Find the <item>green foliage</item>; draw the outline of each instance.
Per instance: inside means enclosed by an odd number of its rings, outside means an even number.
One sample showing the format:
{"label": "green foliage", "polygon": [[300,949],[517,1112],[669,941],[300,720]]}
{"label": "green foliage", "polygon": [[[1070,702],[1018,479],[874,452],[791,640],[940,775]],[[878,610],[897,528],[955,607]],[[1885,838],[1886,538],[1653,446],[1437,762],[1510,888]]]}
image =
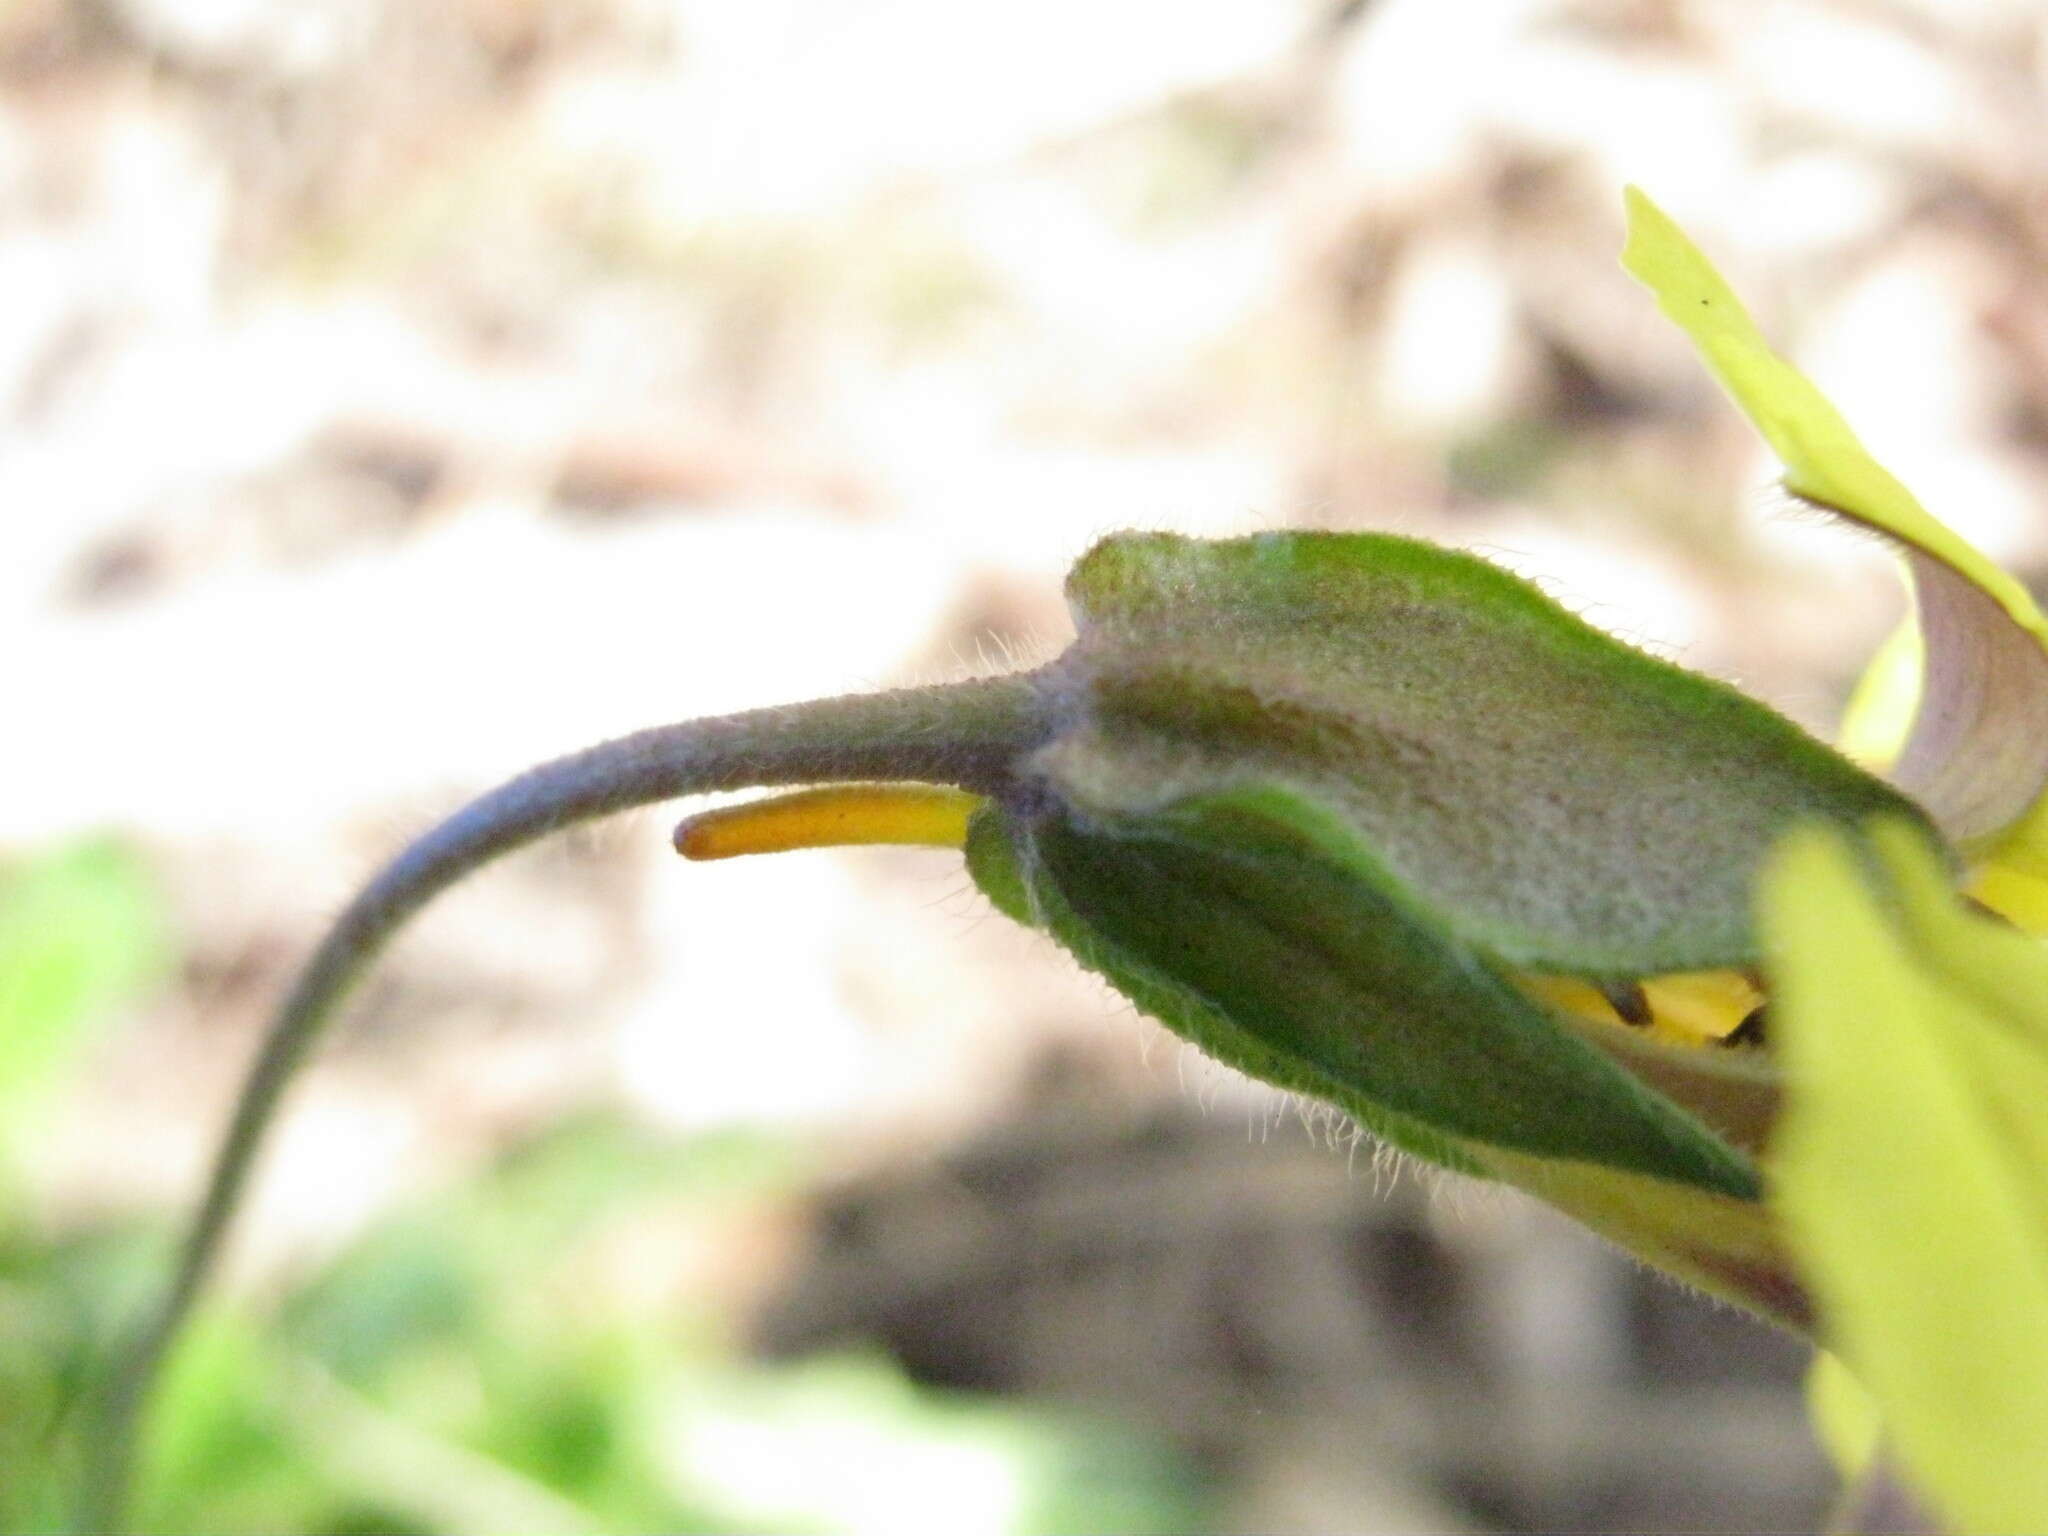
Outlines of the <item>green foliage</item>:
{"label": "green foliage", "polygon": [[56,851],[0,872],[0,1529],[38,1531],[60,1528],[66,1508],[55,1476],[22,1475],[29,1468],[49,1475],[68,1466],[63,1435],[97,1360],[98,1327],[123,1282],[139,1279],[140,1253],[104,1234],[50,1234],[24,1200],[24,1176],[53,1102],[116,1007],[159,971],[163,958],[159,903],[138,861],[112,842],[93,840]]}
{"label": "green foliage", "polygon": [[[854,1358],[769,1367],[739,1359],[713,1316],[639,1295],[646,1267],[665,1263],[669,1227],[770,1209],[790,1196],[802,1171],[786,1146],[728,1136],[677,1147],[601,1118],[563,1124],[509,1154],[481,1177],[376,1225],[283,1297],[271,1320],[219,1303],[198,1317],[161,1387],[137,1509],[140,1530],[473,1533],[598,1530],[893,1532],[950,1495],[997,1532],[1199,1529],[1204,1511],[1187,1468],[1133,1432],[920,1389],[884,1359]],[[150,1245],[96,1236],[18,1243],[0,1260],[0,1308],[32,1325],[0,1332],[1,1435],[40,1425],[34,1451],[4,1448],[13,1475],[0,1481],[0,1531],[61,1530],[74,1489],[65,1439],[93,1351],[125,1316]],[[619,1266],[638,1271],[635,1285],[609,1285]]]}
{"label": "green foliage", "polygon": [[49,1100],[111,1006],[132,994],[163,962],[158,901],[139,865],[114,843],[96,840],[72,846],[11,871],[0,871],[0,1158],[20,1150],[18,1142],[35,1107]]}
{"label": "green foliage", "polygon": [[[735,1136],[675,1146],[602,1119],[565,1124],[514,1150],[481,1177],[378,1224],[278,1300],[272,1319],[220,1302],[196,1317],[156,1395],[136,1527],[151,1532],[485,1533],[584,1530],[879,1531],[924,1501],[908,1479],[937,1469],[1001,1518],[985,1528],[1020,1533],[1195,1528],[1202,1513],[1185,1468],[1136,1435],[925,1391],[876,1358],[767,1369],[738,1359],[711,1315],[631,1305],[601,1283],[612,1256],[642,1249],[659,1266],[664,1229],[786,1200],[802,1171],[788,1147]],[[136,861],[113,844],[95,841],[49,855],[0,877],[0,1458],[0,1532],[60,1532],[73,1515],[86,1404],[163,1255],[155,1235],[127,1222],[64,1228],[30,1218],[12,1192],[28,1180],[34,1136],[113,1009],[164,968],[161,905]],[[776,1504],[705,1447],[721,1437],[792,1468],[832,1438],[863,1445],[864,1462],[823,1461],[800,1472],[809,1500]]]}

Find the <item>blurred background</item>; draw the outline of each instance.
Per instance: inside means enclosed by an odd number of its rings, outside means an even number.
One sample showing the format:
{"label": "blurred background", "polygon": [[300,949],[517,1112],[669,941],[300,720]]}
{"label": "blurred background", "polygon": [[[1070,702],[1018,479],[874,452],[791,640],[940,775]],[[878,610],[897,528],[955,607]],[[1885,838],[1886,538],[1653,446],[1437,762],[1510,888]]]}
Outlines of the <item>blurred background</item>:
{"label": "blurred background", "polygon": [[[2048,19],[2017,0],[1055,0],[1014,8],[903,0],[5,0],[0,48],[0,1528],[62,1523],[78,1392],[110,1330],[154,1285],[263,1017],[328,915],[411,830],[526,763],[641,724],[1037,660],[1061,644],[1063,567],[1108,529],[1379,528],[1484,550],[1627,638],[1752,689],[1822,732],[1901,600],[1881,554],[1774,504],[1757,443],[1617,264],[1622,183],[1640,181],[1688,227],[1923,500],[2023,575],[2048,571],[2048,205],[2042,202]],[[444,900],[398,948],[296,1094],[221,1289],[163,1397],[144,1494],[151,1529],[234,1531],[1744,1531],[1813,1528],[1830,1482],[1804,1426],[1795,1346],[1657,1280],[1519,1199],[1396,1170],[1342,1127],[1204,1063],[984,905],[951,855],[895,849],[684,867],[652,813],[555,840]]]}

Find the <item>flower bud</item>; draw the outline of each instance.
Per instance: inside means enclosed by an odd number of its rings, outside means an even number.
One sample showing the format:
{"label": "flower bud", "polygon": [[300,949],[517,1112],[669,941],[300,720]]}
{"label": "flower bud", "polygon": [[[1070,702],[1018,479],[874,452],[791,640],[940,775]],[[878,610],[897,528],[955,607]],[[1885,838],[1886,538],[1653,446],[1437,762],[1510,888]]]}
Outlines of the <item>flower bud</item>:
{"label": "flower bud", "polygon": [[[1926,828],[1913,804],[1758,703],[1606,637],[1524,582],[1474,557],[1382,534],[1287,533],[1216,542],[1153,534],[1117,535],[1090,551],[1068,580],[1078,640],[1042,677],[1053,727],[971,825],[967,855],[977,882],[1007,914],[1045,930],[1142,1007],[1205,1050],[1256,1077],[1339,1104],[1388,1141],[1434,1162],[1525,1183],[1694,1278],[1762,1306],[1760,1288],[1677,1261],[1648,1227],[1696,1225],[1706,1200],[1744,1208],[1762,1193],[1754,1158],[1775,1091],[1767,1068],[1633,1038],[1622,1025],[1578,1024],[1532,997],[1520,973],[1625,985],[1665,973],[1755,964],[1750,888],[1774,840],[1796,824],[1854,825],[1883,812]],[[1755,1232],[1708,1246],[1761,1270],[1776,1260]],[[1680,1200],[1673,1219],[1630,1217],[1657,1188]]]}

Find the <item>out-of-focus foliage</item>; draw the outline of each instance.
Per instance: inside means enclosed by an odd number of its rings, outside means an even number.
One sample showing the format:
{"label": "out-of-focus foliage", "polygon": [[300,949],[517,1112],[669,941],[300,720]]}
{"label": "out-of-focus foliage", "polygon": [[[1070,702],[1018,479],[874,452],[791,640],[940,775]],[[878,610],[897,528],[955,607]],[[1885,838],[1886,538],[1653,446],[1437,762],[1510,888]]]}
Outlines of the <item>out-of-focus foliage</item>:
{"label": "out-of-focus foliage", "polygon": [[62,1084],[111,1006],[125,999],[162,967],[161,902],[140,866],[125,850],[110,842],[94,839],[0,872],[0,1160],[15,1152],[33,1114]]}
{"label": "out-of-focus foliage", "polygon": [[25,1167],[32,1140],[46,1130],[57,1099],[117,1003],[126,1001],[163,967],[161,901],[139,863],[120,846],[96,839],[0,870],[0,1529],[49,1527],[58,1516],[56,1475],[70,1464],[60,1447],[65,1418],[90,1370],[98,1332],[123,1279],[138,1278],[118,1235],[54,1231],[39,1209]]}
{"label": "out-of-focus foliage", "polygon": [[[603,1282],[659,1238],[674,1211],[739,1207],[786,1189],[799,1169],[775,1144],[739,1136],[664,1143],[607,1120],[559,1124],[502,1159],[487,1175],[376,1226],[265,1312],[222,1303],[202,1317],[162,1389],[139,1517],[145,1531],[500,1532],[644,1531],[915,1532],[1039,1533],[1202,1529],[1201,1483],[1182,1462],[1127,1429],[921,1389],[877,1356],[826,1357],[782,1367],[744,1364],[713,1318],[670,1311],[659,1294],[628,1307]],[[131,1231],[90,1230],[65,1236],[16,1230],[0,1252],[0,1387],[9,1408],[0,1421],[0,1531],[57,1530],[73,1494],[69,1443],[86,1369],[158,1255]]]}
{"label": "out-of-focus foliage", "polygon": [[[555,1126],[504,1157],[487,1175],[375,1226],[265,1310],[223,1302],[204,1315],[161,1392],[139,1518],[147,1531],[491,1532],[608,1530],[881,1532],[907,1530],[903,1490],[922,1486],[949,1530],[1012,1534],[1198,1528],[1203,1512],[1189,1470],[1139,1435],[923,1390],[883,1358],[847,1357],[774,1368],[743,1364],[713,1318],[589,1302],[594,1275],[644,1249],[681,1202],[696,1215],[786,1191],[801,1170],[778,1143],[733,1135],[677,1144],[587,1118]],[[135,858],[98,840],[56,852],[0,876],[0,1532],[58,1531],[71,1509],[85,1394],[164,1258],[156,1235],[127,1220],[48,1220],[21,1198],[17,1160],[114,1009],[165,968],[162,901]]]}

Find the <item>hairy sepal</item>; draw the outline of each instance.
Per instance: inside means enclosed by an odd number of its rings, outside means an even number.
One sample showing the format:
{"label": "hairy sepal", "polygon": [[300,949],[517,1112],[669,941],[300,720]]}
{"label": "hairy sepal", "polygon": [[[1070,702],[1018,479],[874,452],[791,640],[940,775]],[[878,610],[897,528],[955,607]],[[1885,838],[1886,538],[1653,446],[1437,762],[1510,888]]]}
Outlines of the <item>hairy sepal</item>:
{"label": "hairy sepal", "polygon": [[1361,1096],[1345,1082],[1261,1040],[1170,973],[1133,956],[1075,914],[1054,883],[1024,873],[1037,856],[1015,820],[993,806],[977,814],[970,826],[965,854],[971,876],[997,909],[1021,924],[1045,932],[1141,1010],[1212,1057],[1260,1081],[1331,1104],[1387,1144],[1437,1166],[1478,1177],[1490,1174],[1468,1151],[1424,1125]]}
{"label": "hairy sepal", "polygon": [[1856,824],[1875,812],[1921,820],[1909,801],[1768,709],[1726,686],[1640,653],[1578,619],[1528,583],[1475,557],[1388,535],[1300,532],[1215,542],[1137,533],[1105,539],[1075,567],[1067,586],[1080,637],[1048,676],[1064,723],[1024,767],[1052,800],[1144,822],[1168,806],[1248,782],[1279,785],[1314,803],[1372,854],[1392,886],[1475,952],[1526,969],[1610,978],[1750,964],[1756,955],[1748,891],[1773,839],[1796,822]]}
{"label": "hairy sepal", "polygon": [[1185,797],[1144,816],[1107,815],[1052,801],[983,813],[969,839],[969,868],[998,906],[1048,932],[1147,1011],[1224,1061],[1262,1079],[1331,1101],[1398,1146],[1461,1171],[1490,1172],[1489,1148],[1617,1168],[1749,1200],[1759,1192],[1751,1162],[1560,1025],[1417,904],[1338,816],[1287,786],[1248,785]]}

